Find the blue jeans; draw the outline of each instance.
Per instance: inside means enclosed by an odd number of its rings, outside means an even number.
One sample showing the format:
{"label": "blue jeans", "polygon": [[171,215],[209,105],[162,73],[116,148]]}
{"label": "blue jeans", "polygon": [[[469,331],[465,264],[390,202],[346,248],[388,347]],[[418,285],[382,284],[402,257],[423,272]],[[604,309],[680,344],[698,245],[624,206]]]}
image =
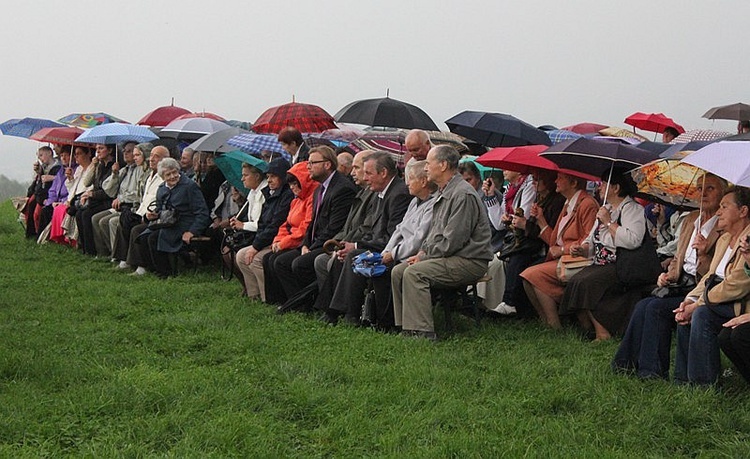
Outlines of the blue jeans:
{"label": "blue jeans", "polygon": [[677,343],[675,367],[675,383],[690,383],[702,385],[708,385],[716,383],[721,369],[720,350],[718,342],[718,335],[722,328],[722,324],[735,316],[732,304],[724,303],[712,306],[700,306],[694,311],[689,325],[677,325]]}
{"label": "blue jeans", "polygon": [[635,370],[637,375],[642,378],[650,378],[657,377],[668,379],[669,374],[671,339],[672,331],[675,325],[673,310],[677,308],[683,297],[660,298],[656,297],[647,297],[635,305],[629,324],[612,363],[612,369]]}

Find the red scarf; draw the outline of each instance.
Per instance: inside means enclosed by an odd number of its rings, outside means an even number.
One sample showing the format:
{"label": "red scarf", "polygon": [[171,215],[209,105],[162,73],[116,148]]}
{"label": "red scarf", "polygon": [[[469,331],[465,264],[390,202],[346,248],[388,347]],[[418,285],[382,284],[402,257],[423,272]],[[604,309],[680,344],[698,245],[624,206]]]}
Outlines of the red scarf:
{"label": "red scarf", "polygon": [[516,195],[525,181],[527,177],[526,175],[520,175],[515,183],[510,183],[505,193],[505,213],[509,215],[514,214],[515,210],[513,203]]}

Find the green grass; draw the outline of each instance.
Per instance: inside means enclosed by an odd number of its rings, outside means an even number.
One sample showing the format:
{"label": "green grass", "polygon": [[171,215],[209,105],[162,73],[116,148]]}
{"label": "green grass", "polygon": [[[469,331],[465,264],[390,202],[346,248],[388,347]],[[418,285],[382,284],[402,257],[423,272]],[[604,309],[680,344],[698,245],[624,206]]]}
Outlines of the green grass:
{"label": "green grass", "polygon": [[343,326],[327,327],[310,317],[296,314],[277,316],[269,306],[240,299],[238,283],[221,282],[216,271],[205,270],[163,281],[148,275],[137,279],[114,270],[109,263],[86,258],[67,248],[51,245],[39,246],[25,240],[8,202],[0,210],[0,457],[76,456],[99,457],[523,457],[744,457],[750,450],[750,405],[746,383],[732,376],[720,390],[679,387],[660,381],[642,381],[612,374],[608,365],[618,343],[594,344],[582,341],[574,331],[557,333],[520,321],[485,321],[478,331],[467,318],[454,318],[455,333],[435,344]]}

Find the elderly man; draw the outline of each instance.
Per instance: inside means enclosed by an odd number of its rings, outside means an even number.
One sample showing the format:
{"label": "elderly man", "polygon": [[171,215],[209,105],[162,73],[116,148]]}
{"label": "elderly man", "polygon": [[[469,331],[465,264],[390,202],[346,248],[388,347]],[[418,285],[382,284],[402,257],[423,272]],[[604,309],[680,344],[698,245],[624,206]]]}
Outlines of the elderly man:
{"label": "elderly man", "polygon": [[338,166],[337,170],[344,175],[348,177],[354,177],[351,175],[353,164],[353,157],[350,153],[346,152],[342,152],[337,155]]}
{"label": "elderly man", "polygon": [[490,244],[490,229],[483,205],[475,190],[457,172],[460,156],[456,150],[449,146],[441,145],[433,148],[428,152],[426,169],[430,179],[439,186],[433,209],[433,218],[430,230],[419,252],[394,268],[392,272],[392,289],[394,305],[395,324],[402,326],[402,334],[435,340],[430,288],[434,286],[459,286],[476,281],[484,275],[492,255]]}
{"label": "elderly man", "polygon": [[41,211],[48,196],[48,192],[57,173],[61,166],[59,162],[54,158],[52,149],[48,146],[43,146],[38,149],[37,154],[38,161],[34,163],[33,167],[35,174],[34,180],[28,190],[27,197],[27,202],[25,207],[26,225],[26,237],[35,239],[44,228],[37,228],[40,219]]}
{"label": "elderly man", "polygon": [[428,153],[432,146],[429,136],[425,131],[418,129],[412,129],[407,135],[404,142],[404,145],[410,157],[407,163],[407,165],[414,162],[426,159]]}
{"label": "elderly man", "polygon": [[312,221],[308,227],[300,249],[290,250],[277,257],[274,263],[276,273],[283,282],[282,286],[287,299],[292,298],[310,284],[316,283],[314,264],[315,258],[324,252],[323,244],[339,232],[345,223],[357,190],[356,185],[337,171],[337,160],[335,152],[328,146],[320,146],[310,149],[307,165],[311,178],[320,184],[314,194]]}
{"label": "elderly man", "polygon": [[180,162],[182,173],[192,180],[195,178],[194,162],[193,158],[195,153],[194,149],[188,147],[188,148],[183,149],[180,158]]}
{"label": "elderly man", "polygon": [[289,126],[282,129],[278,134],[277,140],[285,151],[290,155],[291,159],[290,163],[293,165],[299,162],[308,160],[309,158],[310,148],[305,144],[301,132],[293,127]]}
{"label": "elderly man", "polygon": [[402,221],[411,200],[407,186],[402,179],[398,177],[398,170],[395,162],[388,153],[380,151],[371,154],[365,158],[364,165],[365,180],[375,195],[372,213],[373,219],[373,228],[371,234],[362,234],[359,239],[352,239],[344,241],[329,272],[329,282],[322,287],[318,305],[326,312],[325,321],[334,325],[340,317],[346,314],[349,322],[358,322],[360,307],[364,298],[363,293],[367,283],[363,277],[354,275],[351,268],[353,258],[366,251],[381,252],[385,247],[398,224]]}

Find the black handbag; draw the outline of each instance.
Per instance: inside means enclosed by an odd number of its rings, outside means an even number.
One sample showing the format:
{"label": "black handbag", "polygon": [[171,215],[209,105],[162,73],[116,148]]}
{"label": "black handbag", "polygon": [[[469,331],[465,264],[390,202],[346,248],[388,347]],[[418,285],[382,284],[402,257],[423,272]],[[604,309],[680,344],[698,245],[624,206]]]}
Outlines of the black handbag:
{"label": "black handbag", "polygon": [[256,233],[244,230],[226,229],[224,231],[224,236],[222,246],[228,248],[235,253],[239,251],[239,250],[252,244]]}
{"label": "black handbag", "polygon": [[[176,209],[169,207],[159,211],[157,219],[149,221],[148,229],[155,230],[172,227],[176,225],[179,219],[179,215]],[[154,212],[157,203],[153,202],[149,206],[149,211]],[[169,195],[167,195],[165,205],[169,205]]]}
{"label": "black handbag", "polygon": [[[659,276],[662,272],[662,268],[653,241],[650,236],[648,229],[646,228],[642,242],[640,246],[634,249],[617,248],[615,261],[616,269],[616,274],[619,281],[627,286],[635,286],[655,284]],[[618,217],[618,225],[620,225],[620,220]]]}

